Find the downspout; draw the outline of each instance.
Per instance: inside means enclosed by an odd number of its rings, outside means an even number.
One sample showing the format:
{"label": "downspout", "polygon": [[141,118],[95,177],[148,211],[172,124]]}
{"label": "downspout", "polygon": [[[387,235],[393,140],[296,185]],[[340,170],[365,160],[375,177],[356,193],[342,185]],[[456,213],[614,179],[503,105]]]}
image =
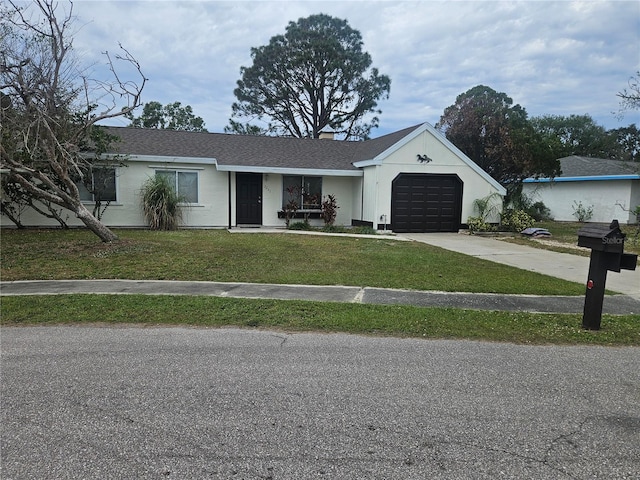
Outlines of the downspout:
{"label": "downspout", "polygon": [[365,183],[364,168],[363,170],[363,174],[361,182],[361,210],[360,221],[364,221],[364,193]]}
{"label": "downspout", "polygon": [[229,170],[228,175],[228,228],[231,229],[232,227],[232,218],[231,189],[231,173]]}
{"label": "downspout", "polygon": [[379,188],[379,170],[380,166],[376,164],[375,169],[375,186],[374,190],[375,194],[374,207],[374,213],[373,217],[374,221],[374,228],[377,229],[379,220],[378,214]]}

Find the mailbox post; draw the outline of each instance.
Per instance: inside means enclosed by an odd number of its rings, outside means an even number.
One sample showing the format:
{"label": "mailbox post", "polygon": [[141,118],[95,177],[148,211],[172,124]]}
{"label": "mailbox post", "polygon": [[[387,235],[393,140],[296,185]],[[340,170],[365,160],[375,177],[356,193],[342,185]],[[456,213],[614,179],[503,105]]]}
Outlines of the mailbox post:
{"label": "mailbox post", "polygon": [[596,224],[583,227],[578,232],[578,246],[586,247],[591,249],[589,270],[586,288],[582,327],[586,329],[595,330],[600,329],[607,272],[612,271],[619,272],[623,269],[628,270],[636,270],[637,255],[624,253],[624,246],[625,234],[621,231],[617,220],[613,220],[609,226]]}

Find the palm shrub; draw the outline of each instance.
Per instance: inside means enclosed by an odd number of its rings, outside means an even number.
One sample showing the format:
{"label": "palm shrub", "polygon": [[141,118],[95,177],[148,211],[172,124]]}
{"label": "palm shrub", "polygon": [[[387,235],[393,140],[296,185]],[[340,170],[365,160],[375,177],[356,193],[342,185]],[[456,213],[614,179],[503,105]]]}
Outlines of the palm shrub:
{"label": "palm shrub", "polygon": [[496,226],[488,222],[489,217],[493,216],[501,210],[502,198],[497,192],[495,192],[483,198],[474,200],[473,204],[474,210],[478,212],[479,216],[476,217],[472,216],[468,217],[467,223],[468,227],[471,232],[490,232],[496,230]]}
{"label": "palm shrub", "polygon": [[182,211],[180,207],[182,199],[177,193],[167,177],[160,175],[156,175],[147,179],[143,185],[141,191],[143,212],[146,220],[151,230],[176,230],[182,219]]}

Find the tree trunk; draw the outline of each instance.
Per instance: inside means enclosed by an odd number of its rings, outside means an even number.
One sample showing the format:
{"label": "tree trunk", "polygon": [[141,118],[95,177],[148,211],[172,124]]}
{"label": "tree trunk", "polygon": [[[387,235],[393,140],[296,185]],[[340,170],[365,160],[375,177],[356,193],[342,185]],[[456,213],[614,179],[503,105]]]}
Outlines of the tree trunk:
{"label": "tree trunk", "polygon": [[75,205],[75,212],[78,218],[84,223],[86,227],[99,237],[105,243],[116,241],[118,240],[118,236],[114,233],[105,225],[100,221],[82,204]]}

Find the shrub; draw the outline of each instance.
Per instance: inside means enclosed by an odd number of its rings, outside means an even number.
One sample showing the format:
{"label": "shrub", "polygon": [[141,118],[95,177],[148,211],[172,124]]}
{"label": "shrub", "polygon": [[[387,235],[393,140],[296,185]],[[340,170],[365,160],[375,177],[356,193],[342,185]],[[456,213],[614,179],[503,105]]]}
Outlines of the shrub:
{"label": "shrub", "polygon": [[297,201],[299,196],[300,188],[297,186],[290,186],[285,189],[289,196],[288,200],[283,209],[285,220],[285,224],[288,229],[290,226],[291,219],[293,219],[300,206]]}
{"label": "shrub", "polygon": [[501,216],[501,226],[509,231],[518,232],[518,233],[526,229],[534,226],[535,220],[528,213],[523,210],[519,210],[507,209]]}
{"label": "shrub", "polygon": [[582,202],[578,202],[574,201],[572,206],[573,210],[573,216],[579,221],[577,222],[583,223],[588,221],[592,218],[593,214],[593,205],[588,206],[586,207],[582,205]]}
{"label": "shrub", "polygon": [[173,186],[165,176],[157,175],[146,180],[141,189],[143,214],[151,230],[173,230],[177,229],[182,219],[182,211],[179,205],[183,200],[176,192]]}
{"label": "shrub", "polygon": [[550,209],[541,201],[536,202],[530,207],[526,210],[529,215],[533,217],[535,221],[547,220],[551,219],[550,213]]}
{"label": "shrub", "polygon": [[378,233],[373,227],[369,226],[363,226],[365,225],[361,226],[357,226],[351,229],[351,233],[369,235],[375,235]]}
{"label": "shrub", "polygon": [[303,221],[305,222],[296,222],[289,224],[288,229],[291,230],[312,230],[312,228],[308,221]]}
{"label": "shrub", "polygon": [[322,209],[321,216],[326,226],[333,225],[337,216],[337,211],[338,207],[336,199],[334,195],[328,194],[322,203],[321,208]]}
{"label": "shrub", "polygon": [[510,192],[508,203],[509,208],[515,211],[520,210],[524,211],[537,221],[550,219],[550,211],[542,201],[533,202],[534,195],[528,195],[523,192],[521,188]]}
{"label": "shrub", "polygon": [[330,225],[324,225],[321,230],[322,231],[328,233],[351,233],[351,231],[342,226]]}
{"label": "shrub", "polygon": [[636,217],[636,224],[639,225],[640,225],[640,205],[638,205],[631,211]]}
{"label": "shrub", "polygon": [[491,232],[496,230],[495,226],[486,222],[482,217],[469,217],[467,220],[467,224],[469,229],[472,233],[475,232]]}

